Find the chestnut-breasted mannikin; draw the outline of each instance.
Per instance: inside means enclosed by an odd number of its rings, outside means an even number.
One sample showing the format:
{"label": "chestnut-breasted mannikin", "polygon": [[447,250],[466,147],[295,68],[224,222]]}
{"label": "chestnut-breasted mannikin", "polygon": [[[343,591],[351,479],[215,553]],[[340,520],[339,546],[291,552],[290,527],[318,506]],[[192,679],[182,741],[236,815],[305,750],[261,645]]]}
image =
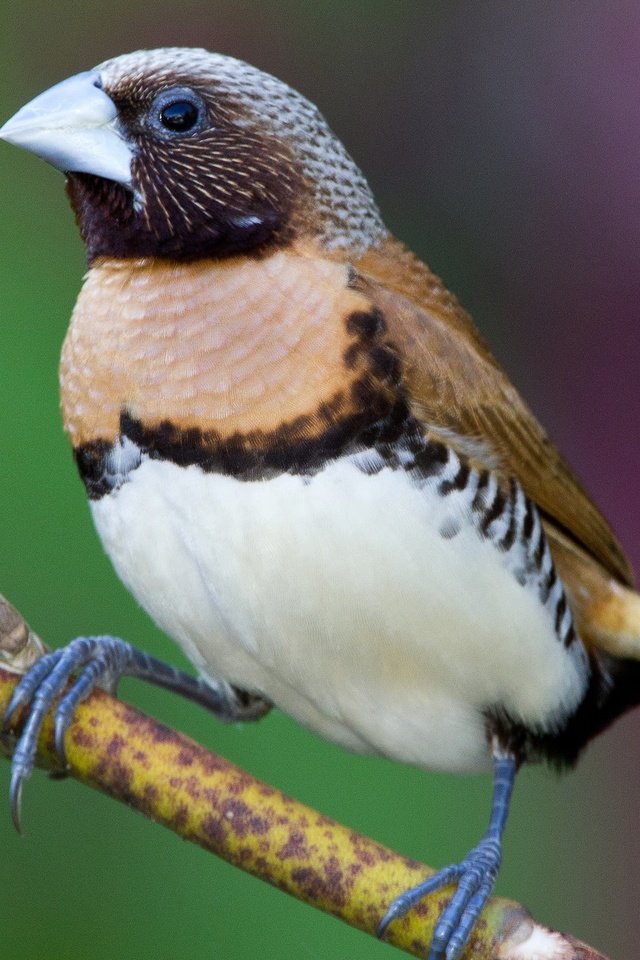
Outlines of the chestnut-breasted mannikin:
{"label": "chestnut-breasted mannikin", "polygon": [[530,759],[572,765],[587,741],[640,699],[640,597],[633,591],[631,568],[607,524],[490,353],[464,310],[431,271],[387,231],[365,179],[315,107],[287,85],[239,60],[201,50],[176,48],[126,54],[62,82],[21,109],[0,131],[0,136],[39,155],[67,174],[67,189],[87,251],[89,267],[63,348],[60,372],[63,416],[100,538],[120,577],[157,623],[176,640],[199,671],[191,679],[112,637],[82,638],[39,661],[23,679],[8,710],[32,700],[32,715],[14,756],[11,803],[18,821],[21,785],[31,769],[40,719],[73,671],[88,667],[58,708],[56,735],[59,750],[76,703],[97,682],[113,688],[122,672],[140,675],[202,701],[223,719],[255,719],[274,705],[338,744],[429,768],[472,772],[495,767],[490,828],[470,854],[391,903],[379,932],[429,892],[449,884],[458,886],[437,925],[430,960],[458,959],[496,879],[511,791],[519,764]]}

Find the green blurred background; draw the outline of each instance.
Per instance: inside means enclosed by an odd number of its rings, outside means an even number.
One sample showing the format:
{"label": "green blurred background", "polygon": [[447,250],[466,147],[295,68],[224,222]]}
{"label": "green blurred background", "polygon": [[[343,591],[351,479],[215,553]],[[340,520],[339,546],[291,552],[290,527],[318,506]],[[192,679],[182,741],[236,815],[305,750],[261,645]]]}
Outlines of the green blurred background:
{"label": "green blurred background", "polygon": [[[4,0],[0,44],[0,118],[57,80],[123,51],[166,44],[202,45],[246,59],[286,80],[317,102],[368,175],[389,226],[426,258],[470,308],[495,351],[608,515],[637,566],[640,556],[637,500],[640,336],[638,332],[640,209],[640,10],[636,2],[541,0],[535,4],[442,0],[211,0],[54,3]],[[137,958],[352,958],[390,955],[389,948],[301,905],[73,782],[51,782],[38,771],[24,792],[25,837],[16,837],[9,823],[7,763],[0,765],[0,951],[14,960]],[[26,154],[0,144],[0,588],[54,647],[81,633],[113,632],[175,663],[181,659],[171,642],[155,629],[120,585],[98,544],[59,420],[56,359],[85,264],[59,174]],[[541,921],[570,931],[622,960],[637,958],[640,873],[638,831],[638,718],[628,717],[591,747],[577,771],[561,780],[543,769],[524,770],[517,786],[497,891],[523,901]],[[256,727],[226,729],[168,695],[125,681],[122,695],[317,809],[412,856],[438,866],[462,856],[484,831],[490,798],[490,779],[445,777],[346,754],[275,714]]]}

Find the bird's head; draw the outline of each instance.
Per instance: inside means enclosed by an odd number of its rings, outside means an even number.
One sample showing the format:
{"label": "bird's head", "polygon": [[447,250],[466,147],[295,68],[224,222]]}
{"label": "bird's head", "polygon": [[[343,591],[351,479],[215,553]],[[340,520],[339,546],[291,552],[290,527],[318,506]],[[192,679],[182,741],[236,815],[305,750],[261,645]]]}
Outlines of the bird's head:
{"label": "bird's head", "polygon": [[310,237],[326,248],[363,252],[387,234],[365,179],[315,106],[281,81],[237,59],[191,48],[166,48],[123,55],[59,83],[30,102],[0,129],[0,137],[33,152],[68,174],[68,190],[91,261],[100,256],[137,257],[155,256],[185,260],[260,251],[292,242],[297,236]]}

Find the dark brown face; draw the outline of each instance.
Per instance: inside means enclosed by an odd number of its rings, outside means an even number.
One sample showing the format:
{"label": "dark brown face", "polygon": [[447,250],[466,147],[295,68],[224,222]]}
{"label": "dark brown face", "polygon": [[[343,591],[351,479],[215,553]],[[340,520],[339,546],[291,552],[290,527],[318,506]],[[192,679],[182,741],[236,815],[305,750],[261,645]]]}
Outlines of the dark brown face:
{"label": "dark brown face", "polygon": [[70,173],[67,188],[91,262],[101,256],[133,257],[152,256],[181,260],[226,256],[288,242],[294,231],[294,210],[304,206],[305,182],[285,148],[243,115],[241,103],[234,103],[229,92],[200,86],[179,76],[170,79],[165,77],[154,86],[149,80],[124,82],[114,89],[104,89],[117,107],[119,130],[132,149],[132,191],[116,182],[84,173]]}

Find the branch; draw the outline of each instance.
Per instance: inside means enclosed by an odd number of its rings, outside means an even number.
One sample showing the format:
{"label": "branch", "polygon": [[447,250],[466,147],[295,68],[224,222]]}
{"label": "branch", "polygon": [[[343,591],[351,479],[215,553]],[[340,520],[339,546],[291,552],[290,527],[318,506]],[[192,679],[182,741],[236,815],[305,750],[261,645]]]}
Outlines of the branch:
{"label": "branch", "polygon": [[[392,898],[433,872],[430,868],[406,859],[288,797],[178,733],[98,689],[78,708],[66,740],[69,775],[123,802],[178,834],[288,893],[372,935]],[[534,922],[523,906],[494,897],[484,910],[464,957],[468,960],[605,960],[603,955],[569,936],[553,932]],[[5,710],[19,676],[47,648],[0,594],[0,717]],[[441,891],[427,898],[403,919],[392,923],[385,937],[389,942],[415,956],[426,957],[435,923],[451,892]],[[37,764],[49,769],[60,769],[53,746],[53,726],[50,716],[46,719],[39,742]],[[0,737],[0,753],[9,758],[13,740],[21,731],[27,710],[18,711],[9,733]]]}

